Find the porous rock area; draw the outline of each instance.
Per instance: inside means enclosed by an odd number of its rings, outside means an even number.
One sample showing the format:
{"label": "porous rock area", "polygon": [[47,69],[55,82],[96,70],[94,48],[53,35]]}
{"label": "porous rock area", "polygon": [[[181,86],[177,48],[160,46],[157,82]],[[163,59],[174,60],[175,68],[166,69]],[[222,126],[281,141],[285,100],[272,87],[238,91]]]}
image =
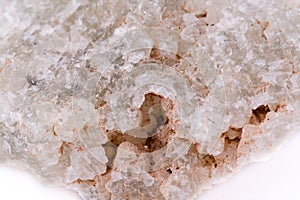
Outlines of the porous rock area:
{"label": "porous rock area", "polygon": [[74,190],[85,200],[125,199],[132,200],[161,200],[201,199],[201,192],[222,181],[248,163],[261,160],[279,147],[300,126],[300,50],[300,2],[296,0],[175,0],[44,0],[1,0],[0,7],[0,160],[24,166],[43,180]]}

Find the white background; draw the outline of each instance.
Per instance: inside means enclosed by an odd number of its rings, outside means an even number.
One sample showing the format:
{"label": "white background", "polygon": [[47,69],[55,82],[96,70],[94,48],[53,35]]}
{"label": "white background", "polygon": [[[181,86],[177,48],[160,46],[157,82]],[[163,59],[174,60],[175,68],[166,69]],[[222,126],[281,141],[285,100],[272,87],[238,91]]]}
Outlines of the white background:
{"label": "white background", "polygon": [[[289,140],[284,146],[281,151],[273,155],[273,156],[269,161],[265,162],[252,164],[246,167],[223,184],[213,186],[213,188],[204,192],[200,199],[203,200],[300,200],[300,132],[289,139]],[[24,171],[9,168],[4,166],[0,166],[0,199],[7,200],[61,200],[79,200],[80,198],[73,192],[60,188],[56,188],[52,186],[44,186],[30,174]]]}

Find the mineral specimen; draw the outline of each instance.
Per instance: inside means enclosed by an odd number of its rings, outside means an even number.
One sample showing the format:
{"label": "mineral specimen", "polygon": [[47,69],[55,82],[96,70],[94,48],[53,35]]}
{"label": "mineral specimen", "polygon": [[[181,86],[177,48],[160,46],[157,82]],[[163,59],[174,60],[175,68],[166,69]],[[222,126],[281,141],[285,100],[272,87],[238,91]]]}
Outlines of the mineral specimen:
{"label": "mineral specimen", "polygon": [[277,147],[300,126],[300,121],[300,62],[300,8],[300,2],[295,1],[255,0],[148,0],[139,1],[135,0],[53,0],[49,1],[23,0],[1,0],[0,5],[0,156],[2,162],[8,161],[26,165],[31,171],[47,180],[77,191],[83,199],[97,200],[114,199],[190,199],[201,198],[200,193],[250,162],[259,160]]}

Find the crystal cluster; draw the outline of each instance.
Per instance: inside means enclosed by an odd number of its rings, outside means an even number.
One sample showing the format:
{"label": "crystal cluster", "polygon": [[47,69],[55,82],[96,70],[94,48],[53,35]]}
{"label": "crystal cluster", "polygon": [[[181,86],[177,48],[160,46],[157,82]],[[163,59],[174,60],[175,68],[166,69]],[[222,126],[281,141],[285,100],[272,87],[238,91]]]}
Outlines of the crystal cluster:
{"label": "crystal cluster", "polygon": [[1,0],[0,5],[0,158],[2,162],[19,163],[44,179],[77,191],[83,199],[95,200],[114,199],[193,199],[201,197],[200,193],[211,185],[219,182],[248,163],[261,159],[276,148],[300,126],[300,48],[300,1],[258,0],[174,0],[98,0],[53,0],[49,1],[23,0]]}

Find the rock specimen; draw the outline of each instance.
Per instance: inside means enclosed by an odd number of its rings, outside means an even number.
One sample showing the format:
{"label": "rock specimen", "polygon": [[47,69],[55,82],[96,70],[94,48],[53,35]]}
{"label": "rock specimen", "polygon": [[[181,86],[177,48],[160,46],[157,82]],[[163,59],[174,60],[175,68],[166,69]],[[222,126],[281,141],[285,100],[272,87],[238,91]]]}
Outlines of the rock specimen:
{"label": "rock specimen", "polygon": [[3,162],[7,161],[26,165],[31,171],[44,179],[77,191],[83,199],[91,200],[120,199],[201,199],[201,191],[220,181],[249,162],[258,160],[278,146],[300,126],[300,63],[300,31],[300,2],[294,1],[256,0],[180,0],[176,1],[166,0],[98,0],[56,0],[46,1],[18,0],[14,1],[2,0],[0,4],[0,157]]}

